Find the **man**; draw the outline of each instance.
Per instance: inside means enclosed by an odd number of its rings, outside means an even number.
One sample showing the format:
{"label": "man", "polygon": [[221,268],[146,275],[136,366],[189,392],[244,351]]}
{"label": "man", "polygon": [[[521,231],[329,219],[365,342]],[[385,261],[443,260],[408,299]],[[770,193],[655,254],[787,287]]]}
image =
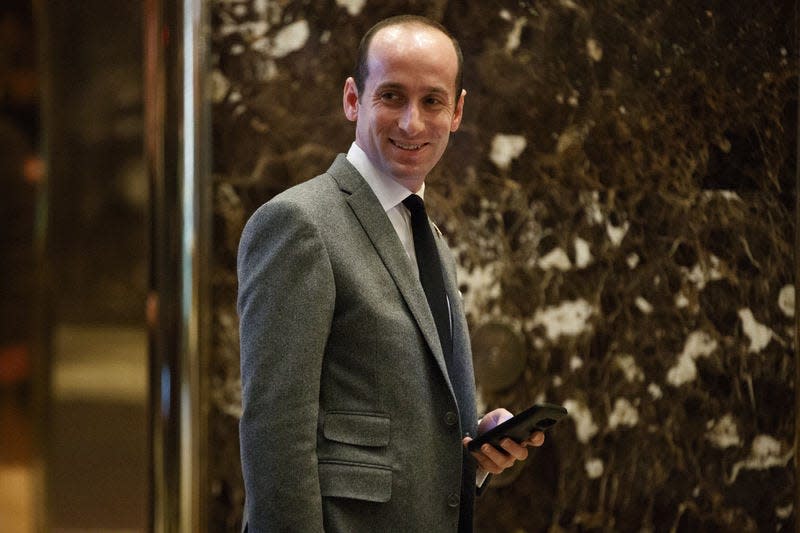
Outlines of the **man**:
{"label": "man", "polygon": [[275,197],[252,216],[243,233],[239,251],[239,302],[244,410],[240,428],[243,471],[247,497],[245,520],[250,531],[372,531],[437,532],[472,531],[473,495],[487,473],[497,473],[527,456],[526,445],[541,445],[545,436],[537,432],[524,443],[504,442],[505,453],[488,446],[480,453],[467,454],[466,445],[476,433],[511,415],[503,409],[491,412],[477,428],[474,383],[467,326],[457,286],[453,258],[440,233],[427,222],[420,198],[406,199],[413,193],[423,197],[425,177],[439,160],[462,118],[465,94],[461,87],[461,54],[456,41],[438,23],[419,17],[403,16],[380,22],[362,38],[355,78],[346,79],[343,95],[344,116],[356,123],[355,141],[347,155],[340,155],[327,172]]}

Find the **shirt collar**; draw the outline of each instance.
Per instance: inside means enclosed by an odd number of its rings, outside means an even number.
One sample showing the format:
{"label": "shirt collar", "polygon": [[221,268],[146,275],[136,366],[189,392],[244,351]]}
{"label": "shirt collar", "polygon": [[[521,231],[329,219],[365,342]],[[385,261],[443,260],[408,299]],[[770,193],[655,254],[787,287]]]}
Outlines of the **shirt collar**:
{"label": "shirt collar", "polygon": [[[354,142],[353,142],[346,156],[348,160],[364,178],[377,197],[384,211],[388,211],[399,204],[412,193],[405,187],[391,177],[377,169],[372,163],[365,152]],[[416,194],[424,199],[424,182],[422,186]]]}

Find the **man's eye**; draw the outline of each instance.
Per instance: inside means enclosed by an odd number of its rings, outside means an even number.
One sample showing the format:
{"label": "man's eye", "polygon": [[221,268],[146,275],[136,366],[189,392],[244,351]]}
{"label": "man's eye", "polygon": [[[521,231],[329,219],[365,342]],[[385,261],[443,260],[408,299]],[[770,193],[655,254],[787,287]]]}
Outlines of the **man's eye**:
{"label": "man's eye", "polygon": [[394,101],[398,99],[399,98],[397,94],[392,92],[386,92],[381,94],[381,98],[386,101]]}

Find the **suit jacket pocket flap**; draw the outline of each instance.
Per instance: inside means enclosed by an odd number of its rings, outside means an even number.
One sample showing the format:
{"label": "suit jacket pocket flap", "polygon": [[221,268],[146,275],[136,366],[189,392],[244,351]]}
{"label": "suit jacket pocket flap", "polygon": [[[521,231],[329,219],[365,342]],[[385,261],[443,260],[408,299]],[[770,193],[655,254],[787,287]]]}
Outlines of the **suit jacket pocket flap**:
{"label": "suit jacket pocket flap", "polygon": [[388,445],[390,436],[390,417],[380,414],[360,413],[330,412],[325,415],[323,430],[324,437],[333,441],[360,446],[381,447]]}
{"label": "suit jacket pocket flap", "polygon": [[325,462],[319,464],[319,475],[321,495],[325,497],[333,497],[348,498],[376,502],[387,502],[391,499],[392,472],[390,468],[377,466],[352,463]]}

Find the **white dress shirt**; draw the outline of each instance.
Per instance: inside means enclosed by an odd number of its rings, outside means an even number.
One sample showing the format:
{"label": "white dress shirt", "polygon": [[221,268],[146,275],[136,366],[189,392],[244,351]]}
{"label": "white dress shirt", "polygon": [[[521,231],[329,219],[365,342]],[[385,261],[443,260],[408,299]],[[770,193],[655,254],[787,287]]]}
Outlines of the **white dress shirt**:
{"label": "white dress shirt", "polygon": [[383,173],[374,166],[366,154],[354,141],[345,157],[364,178],[375,194],[393,226],[418,275],[418,271],[409,211],[402,201],[411,194],[416,194],[424,199],[424,183],[418,192],[414,193],[389,176]]}

